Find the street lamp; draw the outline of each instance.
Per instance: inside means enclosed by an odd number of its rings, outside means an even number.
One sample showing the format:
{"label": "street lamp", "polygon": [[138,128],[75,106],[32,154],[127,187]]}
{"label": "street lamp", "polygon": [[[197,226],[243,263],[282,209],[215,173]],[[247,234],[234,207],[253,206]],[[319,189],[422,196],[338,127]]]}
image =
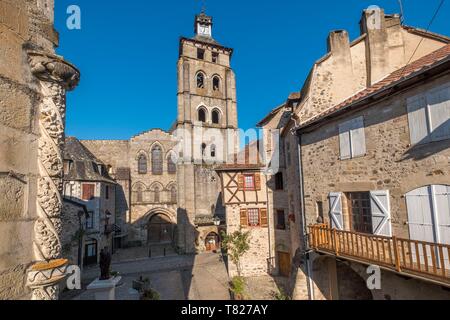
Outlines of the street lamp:
{"label": "street lamp", "polygon": [[220,218],[216,216],[214,219],[214,221],[213,221],[215,226],[217,226],[217,227],[221,225],[221,220]]}

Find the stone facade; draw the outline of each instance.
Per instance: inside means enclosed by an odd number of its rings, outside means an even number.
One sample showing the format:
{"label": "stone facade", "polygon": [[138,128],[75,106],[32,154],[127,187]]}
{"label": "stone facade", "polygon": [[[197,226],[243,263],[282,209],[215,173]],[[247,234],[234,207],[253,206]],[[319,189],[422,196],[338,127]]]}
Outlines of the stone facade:
{"label": "stone facade", "polygon": [[38,0],[34,1],[18,0],[5,0],[0,2],[0,42],[2,46],[0,53],[0,147],[0,189],[5,191],[0,194],[0,205],[2,213],[0,217],[0,299],[56,299],[58,295],[57,280],[66,262],[61,260],[49,265],[47,270],[37,271],[30,267],[36,262],[46,263],[52,260],[61,258],[61,244],[59,238],[61,231],[61,218],[62,165],[61,152],[64,144],[65,92],[75,87],[79,79],[79,72],[59,56],[54,55],[54,49],[58,44],[58,35],[53,26],[53,0]]}
{"label": "stone facade", "polygon": [[[127,242],[133,245],[141,244],[145,245],[154,243],[157,238],[154,233],[160,229],[152,223],[160,217],[164,220],[162,232],[173,232],[170,239],[179,252],[188,253],[205,251],[205,242],[209,234],[219,234],[219,228],[213,224],[215,219],[223,220],[225,212],[222,202],[220,181],[214,170],[215,166],[225,161],[230,152],[235,153],[238,147],[236,130],[237,126],[237,110],[235,76],[230,66],[232,49],[223,47],[212,38],[211,34],[200,34],[199,29],[205,24],[212,28],[212,18],[202,14],[196,17],[196,36],[192,38],[181,38],[180,43],[180,54],[178,64],[178,118],[172,129],[167,132],[159,129],[151,130],[136,136],[127,141],[82,141],[83,145],[108,167],[111,175],[120,186],[116,204],[117,216],[126,216]],[[162,170],[153,173],[154,159],[153,151],[157,147],[162,156]],[[168,238],[161,235],[161,242],[167,242]],[[202,86],[198,83],[200,73],[202,78]],[[175,168],[168,169],[174,161]],[[200,118],[200,110],[204,114]]]}
{"label": "stone facade", "polygon": [[88,216],[88,212],[87,207],[83,204],[64,198],[64,201],[62,213],[62,227],[64,231],[61,237],[63,256],[68,259],[70,265],[77,265],[83,268],[84,247],[86,240],[85,234],[86,228],[86,223]]}
{"label": "stone facade", "polygon": [[[376,166],[368,176],[354,163],[349,167],[338,172],[334,170],[338,165],[350,165],[349,162],[341,164],[333,160],[333,149],[336,145],[322,145],[316,140],[318,135],[327,136],[331,131],[319,130],[314,139],[317,149],[300,150],[298,138],[292,130],[375,83],[406,64],[414,61],[448,44],[449,38],[402,25],[398,15],[386,15],[382,9],[365,9],[361,21],[361,36],[353,41],[348,38],[348,33],[344,30],[332,31],[328,38],[328,53],[314,64],[302,89],[290,97],[282,108],[278,107],[258,125],[265,129],[264,140],[267,150],[273,150],[268,159],[280,156],[280,172],[285,178],[286,189],[282,193],[287,200],[286,205],[295,222],[291,224],[291,251],[293,266],[291,273],[291,293],[294,299],[308,299],[313,298],[308,274],[312,273],[313,266],[305,252],[307,248],[306,225],[323,220],[319,213],[326,218],[328,210],[326,197],[322,197],[322,183],[328,186],[351,188],[355,186],[355,181],[346,181],[346,185],[340,185],[340,173],[356,174],[360,179],[364,176],[368,179],[384,165],[381,155]],[[376,179],[371,180],[366,187],[382,188],[394,183],[394,178]],[[291,111],[291,120],[281,121],[285,111]],[[280,136],[278,147],[274,149],[273,136]],[[303,195],[303,180],[309,193]],[[384,116],[379,111],[372,111],[377,117]],[[398,228],[406,221],[401,218],[398,222]],[[426,176],[430,172],[421,172],[419,176]],[[384,146],[388,153],[393,146]],[[396,197],[405,195],[398,190]],[[323,177],[324,172],[330,172],[330,176]],[[405,120],[393,119],[396,124]],[[303,209],[309,213],[306,218],[303,213]],[[301,173],[302,162],[306,162]],[[408,136],[404,131],[403,140]],[[305,198],[305,207],[301,205]],[[417,48],[419,42],[423,43]],[[309,171],[313,166],[315,170]]]}

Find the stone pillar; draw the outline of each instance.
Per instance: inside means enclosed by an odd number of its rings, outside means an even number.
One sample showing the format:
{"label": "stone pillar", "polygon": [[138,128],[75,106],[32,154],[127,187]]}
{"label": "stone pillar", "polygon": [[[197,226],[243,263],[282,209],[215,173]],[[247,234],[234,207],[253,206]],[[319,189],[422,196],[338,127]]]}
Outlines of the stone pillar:
{"label": "stone pillar", "polygon": [[80,75],[78,70],[58,56],[33,51],[28,53],[32,73],[37,79],[38,90],[41,94],[41,99],[39,109],[38,171],[39,169],[37,196],[37,212],[38,218],[35,224],[33,245],[36,264],[32,266],[28,274],[28,286],[32,289],[32,300],[57,300],[59,295],[59,282],[65,278],[64,274],[67,261],[60,256],[62,250],[60,241],[61,227],[62,194],[63,182],[63,158],[66,104],[66,91],[74,89],[78,83]]}

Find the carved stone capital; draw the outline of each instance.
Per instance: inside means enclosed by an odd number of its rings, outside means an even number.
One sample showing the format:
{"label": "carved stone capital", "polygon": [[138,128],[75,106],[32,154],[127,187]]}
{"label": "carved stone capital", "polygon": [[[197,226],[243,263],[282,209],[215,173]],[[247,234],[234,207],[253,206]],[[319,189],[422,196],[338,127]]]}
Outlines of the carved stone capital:
{"label": "carved stone capital", "polygon": [[76,67],[66,61],[60,56],[39,52],[29,50],[28,55],[32,73],[41,81],[57,83],[67,90],[73,90],[78,85],[80,78],[80,72]]}
{"label": "carved stone capital", "polygon": [[67,265],[68,261],[64,259],[61,259],[48,262],[39,262],[32,266],[27,275],[27,285],[32,291],[32,300],[57,300],[59,295],[59,282],[63,281],[66,277]]}

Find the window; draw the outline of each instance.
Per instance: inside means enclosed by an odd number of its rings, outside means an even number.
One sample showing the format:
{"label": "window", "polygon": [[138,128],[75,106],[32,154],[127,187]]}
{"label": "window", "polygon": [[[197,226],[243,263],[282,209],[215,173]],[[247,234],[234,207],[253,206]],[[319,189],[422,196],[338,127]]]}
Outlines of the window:
{"label": "window", "polygon": [[259,209],[249,209],[248,212],[248,225],[251,227],[255,227],[260,226],[260,218]]}
{"label": "window", "polygon": [[212,113],[212,120],[213,124],[219,124],[220,122],[220,112],[218,110],[214,110]]}
{"label": "window", "polygon": [[142,203],[143,201],[143,187],[140,185],[138,185],[136,191],[136,200],[138,203]]}
{"label": "window", "polygon": [[152,173],[155,175],[162,175],[163,173],[163,156],[162,149],[161,147],[157,145],[158,146],[154,146],[152,150]]}
{"label": "window", "polygon": [[204,142],[201,146],[202,157],[206,156],[205,155],[205,153],[207,146]]}
{"label": "window", "polygon": [[204,60],[205,54],[205,50],[203,49],[197,49],[197,58],[201,60]]}
{"label": "window", "polygon": [[220,91],[220,78],[218,76],[214,76],[213,79],[213,90],[216,91]]}
{"label": "window", "polygon": [[160,203],[160,189],[157,185],[154,189],[154,203]]}
{"label": "window", "polygon": [[216,156],[216,147],[215,145],[211,145],[211,158],[215,158]]}
{"label": "window", "polygon": [[212,55],[212,62],[214,63],[218,63],[219,61],[219,53],[215,52],[213,52]]}
{"label": "window", "polygon": [[94,229],[94,212],[90,211],[89,213],[88,211],[88,217],[86,219],[86,230],[90,230]]}
{"label": "window", "polygon": [[99,166],[94,162],[92,162],[92,166],[95,173],[100,173],[99,170]]}
{"label": "window", "polygon": [[284,190],[284,185],[283,174],[280,172],[275,175],[275,189],[278,190]]}
{"label": "window", "polygon": [[177,203],[177,190],[175,186],[172,186],[171,191],[171,202],[173,203]]}
{"label": "window", "polygon": [[107,186],[105,188],[105,199],[108,200],[109,200],[110,194],[110,188],[111,187]]}
{"label": "window", "polygon": [[246,175],[244,179],[244,186],[245,190],[254,190],[255,188],[255,177],[252,175]]}
{"label": "window", "polygon": [[408,114],[410,133],[411,142],[413,145],[417,145],[449,139],[450,139],[450,85],[446,85],[432,90],[424,94],[407,99]]}
{"label": "window", "polygon": [[148,169],[147,166],[147,157],[143,154],[141,154],[138,159],[138,173],[141,174],[147,174]]}
{"label": "window", "polygon": [[74,161],[64,161],[64,174],[67,175],[69,174],[72,168],[73,162]]}
{"label": "window", "polygon": [[268,226],[267,209],[263,208],[265,209],[249,208],[251,209],[241,209],[240,214],[240,219],[241,227],[245,228],[252,227],[258,227],[267,228]]}
{"label": "window", "polygon": [[344,123],[339,126],[340,153],[340,159],[343,160],[351,159],[357,157],[364,156],[366,153],[365,130],[364,127],[364,117],[360,117],[355,119],[348,121]]}
{"label": "window", "polygon": [[177,170],[175,162],[173,160],[173,154],[170,154],[167,160],[168,172],[170,174],[176,174]]}
{"label": "window", "polygon": [[361,233],[372,234],[373,232],[372,220],[371,199],[370,192],[360,192],[356,193],[348,193],[347,195],[352,231]]}
{"label": "window", "polygon": [[203,89],[205,86],[205,75],[203,73],[199,72],[197,75],[197,88]]}
{"label": "window", "polygon": [[94,199],[95,195],[95,184],[83,184],[82,187],[82,200],[87,201]]}
{"label": "window", "polygon": [[206,121],[206,113],[205,109],[201,108],[200,108],[198,112],[198,121],[203,122],[201,123],[205,123]]}
{"label": "window", "polygon": [[277,210],[276,214],[277,218],[276,220],[277,222],[277,229],[280,230],[286,230],[286,221],[285,214],[284,210]]}

